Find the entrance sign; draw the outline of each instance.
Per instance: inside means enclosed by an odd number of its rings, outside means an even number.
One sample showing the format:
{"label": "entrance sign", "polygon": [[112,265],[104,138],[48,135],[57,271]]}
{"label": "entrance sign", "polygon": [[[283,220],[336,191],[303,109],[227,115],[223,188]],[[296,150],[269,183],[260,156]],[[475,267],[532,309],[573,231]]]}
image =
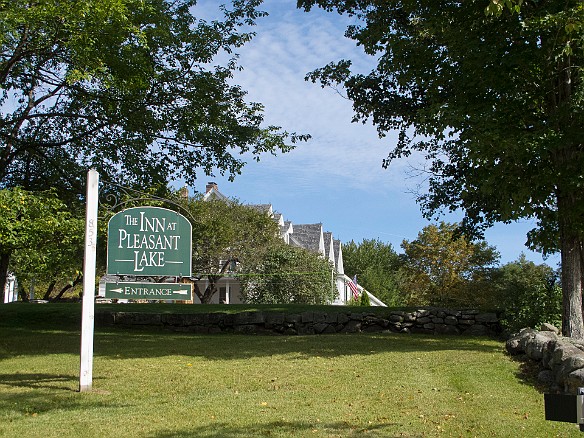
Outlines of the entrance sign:
{"label": "entrance sign", "polygon": [[111,218],[108,225],[107,266],[107,274],[114,275],[159,276],[177,276],[186,277],[191,276],[192,262],[192,225],[183,215],[168,209],[157,207],[133,207],[118,213]]}
{"label": "entrance sign", "polygon": [[[191,277],[192,273],[192,225],[182,214],[159,207],[136,207],[127,209],[114,215],[108,223],[107,266],[106,273],[112,275],[159,276]],[[82,314],[79,391],[83,392],[92,390],[94,319],[98,199],[99,191],[99,174],[93,169],[88,171],[87,182],[83,299]],[[106,296],[114,298],[128,298],[164,300],[192,300],[192,285],[167,283],[118,283],[106,284]]]}
{"label": "entrance sign", "polygon": [[144,282],[140,283],[134,282],[120,282],[116,283],[105,283],[105,298],[124,299],[162,300],[192,300],[192,284],[172,283],[154,283]]}

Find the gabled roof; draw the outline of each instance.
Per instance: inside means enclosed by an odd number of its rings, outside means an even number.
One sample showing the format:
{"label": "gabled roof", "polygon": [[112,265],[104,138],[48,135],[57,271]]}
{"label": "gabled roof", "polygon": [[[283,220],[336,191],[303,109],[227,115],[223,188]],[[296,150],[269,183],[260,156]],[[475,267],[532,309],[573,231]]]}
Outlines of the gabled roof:
{"label": "gabled roof", "polygon": [[292,222],[290,221],[284,221],[284,227],[288,233],[293,233],[294,228]]}
{"label": "gabled roof", "polygon": [[334,240],[333,238],[333,246],[335,261],[335,266],[338,274],[344,274],[344,267],[342,253],[342,245],[340,240]]}
{"label": "gabled roof", "polygon": [[[282,214],[274,211],[271,204],[248,204],[248,206],[268,215],[279,227],[280,235],[287,244],[309,250],[321,255],[333,263],[336,271],[338,275],[337,279],[341,278],[341,286],[344,287],[346,281],[351,279],[344,275],[344,271],[342,251],[342,245],[340,240],[335,240],[331,232],[323,232],[323,228],[322,223],[293,225],[291,221],[285,221]],[[213,199],[223,200],[229,202],[229,198],[218,191],[217,183],[211,182],[207,184],[206,191],[203,197],[204,200]],[[385,305],[369,292],[367,292],[374,305]],[[342,295],[339,295],[335,301],[336,304],[344,303]],[[188,196],[187,190],[183,196]]]}
{"label": "gabled roof", "polygon": [[295,233],[314,234],[322,234],[322,223],[317,223],[313,224],[298,224],[294,225],[295,231]]}
{"label": "gabled roof", "polygon": [[333,237],[332,232],[324,232],[323,235],[325,252],[325,256],[335,267],[336,265],[336,259],[334,254],[333,243]]}
{"label": "gabled roof", "polygon": [[325,255],[324,238],[323,239],[322,222],[317,224],[308,224],[294,225],[294,231],[290,236],[290,243],[297,246]]}
{"label": "gabled roof", "polygon": [[274,214],[273,209],[271,204],[247,204],[247,206],[252,208],[260,212],[268,214],[269,217],[274,217]]}
{"label": "gabled roof", "polygon": [[303,241],[299,238],[293,234],[288,235],[289,241],[288,243],[293,246],[301,248],[305,248],[305,245]]}
{"label": "gabled roof", "polygon": [[285,222],[281,213],[277,212],[274,211],[272,217],[274,221],[279,225],[277,226],[283,227]]}
{"label": "gabled roof", "polygon": [[282,219],[282,223],[284,223],[279,227],[280,231],[280,236],[284,241],[285,243],[290,244],[290,236],[293,232],[293,228],[292,223],[291,221],[283,221],[283,217]]}
{"label": "gabled roof", "polygon": [[203,196],[203,200],[205,201],[212,200],[219,200],[224,201],[228,200],[228,197],[222,194],[218,189],[218,188],[217,184],[213,182],[209,182],[206,186],[206,192]]}

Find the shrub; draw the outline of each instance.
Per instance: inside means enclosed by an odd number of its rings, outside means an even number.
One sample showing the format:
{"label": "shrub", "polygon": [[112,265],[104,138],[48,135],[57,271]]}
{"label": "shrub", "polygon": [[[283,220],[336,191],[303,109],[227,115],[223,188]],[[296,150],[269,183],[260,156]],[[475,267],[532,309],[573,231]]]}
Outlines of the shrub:
{"label": "shrub", "polygon": [[359,305],[362,306],[369,306],[371,305],[369,296],[368,295],[365,291],[366,290],[363,290],[361,295]]}
{"label": "shrub", "polygon": [[496,271],[493,280],[494,286],[498,289],[499,301],[503,311],[501,323],[504,329],[509,332],[514,332],[526,327],[537,328],[543,323],[550,323],[561,327],[562,293],[558,280],[558,274],[548,265],[538,265],[525,259],[523,255],[517,261],[504,265]]}

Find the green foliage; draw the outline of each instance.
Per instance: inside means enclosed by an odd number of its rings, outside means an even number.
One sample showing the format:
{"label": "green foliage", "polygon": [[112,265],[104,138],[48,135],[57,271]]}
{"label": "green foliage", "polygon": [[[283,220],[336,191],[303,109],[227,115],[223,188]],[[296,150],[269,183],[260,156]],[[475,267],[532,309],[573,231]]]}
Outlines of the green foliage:
{"label": "green foliage", "polygon": [[[425,2],[364,2],[304,0],[298,3],[306,8],[316,5],[353,16],[362,21],[347,30],[347,35],[378,59],[378,65],[368,74],[352,74],[350,61],[344,60],[309,73],[308,79],[326,86],[338,84],[343,85],[354,104],[356,120],[372,119],[382,136],[393,130],[400,130],[399,141],[385,162],[419,151],[425,155],[429,163],[429,193],[420,195],[419,199],[427,216],[431,217],[446,207],[465,211],[464,226],[478,232],[496,221],[508,221],[526,217],[538,217],[540,230],[552,236],[548,250],[557,249],[557,184],[581,201],[579,185],[584,161],[579,132],[584,120],[582,72],[584,68],[584,10],[580,1],[545,0],[537,4],[527,3],[522,5],[520,14],[504,11],[498,16],[485,14],[485,5],[478,2],[448,3],[433,0]],[[576,202],[574,208],[561,213],[581,219],[584,202]],[[520,4],[514,1],[493,1],[490,5],[507,5],[511,10]]]}
{"label": "green foliage", "polygon": [[584,151],[582,131],[584,123],[584,7],[581,0],[543,0],[531,3],[518,0],[465,1],[461,2],[389,0],[385,1],[301,0],[297,3],[308,11],[314,5],[351,16],[355,22],[345,33],[378,61],[368,74],[351,72],[351,61],[342,60],[308,74],[307,79],[325,86],[343,86],[354,106],[354,121],[372,120],[381,136],[395,130],[399,131],[398,141],[383,163],[386,168],[393,160],[416,153],[425,157],[428,192],[419,194],[418,200],[426,217],[433,218],[444,210],[464,212],[462,225],[469,235],[480,238],[486,228],[498,222],[507,223],[524,218],[535,219],[536,227],[528,235],[528,244],[545,253],[561,251],[563,256],[562,283],[565,306],[564,334],[584,338],[584,323],[581,318],[583,263],[580,253],[584,240]]}
{"label": "green foliage", "polygon": [[493,15],[500,16],[503,12],[506,7],[510,12],[520,13],[521,7],[523,0],[491,0],[489,4],[485,9],[485,13],[488,15]]}
{"label": "green foliage", "polygon": [[378,240],[372,240],[364,239],[361,243],[357,244],[353,241],[343,245],[343,259],[344,269],[348,276],[353,277],[356,273],[360,284],[387,305],[392,306],[399,305],[398,274],[400,262],[399,257],[390,244],[384,243]]}
{"label": "green foliage", "polygon": [[347,301],[346,305],[348,306],[352,306],[356,307],[360,306],[360,297],[356,298],[353,296],[352,295],[348,301]]}
{"label": "green foliage", "polygon": [[[200,169],[210,174],[215,168],[234,176],[240,172],[245,161],[237,155],[247,153],[257,159],[264,153],[287,152],[297,139],[306,137],[289,134],[278,127],[264,125],[262,104],[245,102],[246,92],[234,84],[233,75],[239,68],[234,51],[249,41],[254,34],[246,30],[265,14],[257,10],[260,0],[234,1],[230,8],[222,6],[223,19],[208,21],[198,17],[196,0],[94,0],[62,2],[13,0],[1,2],[0,12],[0,187],[20,185],[32,191],[56,186],[64,193],[72,190],[82,195],[86,168],[93,167],[109,180],[146,188],[180,178],[192,185]],[[226,54],[223,64],[215,59]]]}
{"label": "green foliage", "polygon": [[359,301],[359,305],[362,306],[369,306],[371,305],[370,301],[369,296],[364,290],[361,294]]}
{"label": "green foliage", "polygon": [[277,224],[266,213],[232,200],[225,201],[219,200],[204,201],[201,199],[182,201],[193,221],[193,276],[198,279],[205,278],[209,281],[207,287],[203,292],[195,283],[195,292],[202,303],[208,303],[217,291],[217,282],[220,278],[228,273],[232,273],[234,267],[241,266],[256,266],[263,257],[264,252],[273,245],[279,243]]}
{"label": "green foliage", "polygon": [[504,310],[501,323],[508,332],[515,332],[525,327],[539,328],[542,323],[551,323],[557,327],[561,327],[562,295],[557,274],[552,268],[544,264],[538,265],[529,261],[523,255],[516,261],[502,266],[493,273],[492,281],[499,299],[499,304]]}
{"label": "green foliage", "polygon": [[84,217],[73,205],[66,205],[58,199],[54,191],[33,193],[17,188],[0,190],[0,258],[4,261],[0,275],[2,291],[8,262],[11,271],[15,273],[22,288],[27,283],[34,280],[37,284],[45,287],[44,294],[47,300],[57,284],[66,290],[81,281],[83,256]]}
{"label": "green foliage", "polygon": [[332,268],[328,262],[318,255],[301,248],[292,247],[281,242],[268,248],[262,259],[255,265],[243,265],[241,277],[242,294],[248,304],[279,304],[283,303],[306,304],[326,304],[332,301],[337,290],[333,290],[332,279]]}
{"label": "green foliage", "polygon": [[457,234],[457,225],[442,222],[438,225],[428,225],[418,234],[418,238],[410,242],[404,239],[402,246],[404,253],[401,274],[402,293],[407,304],[412,305],[469,306],[487,306],[492,304],[493,295],[476,286],[484,284],[489,272],[489,268],[498,262],[500,256],[495,249],[484,241],[472,242],[462,235]]}

